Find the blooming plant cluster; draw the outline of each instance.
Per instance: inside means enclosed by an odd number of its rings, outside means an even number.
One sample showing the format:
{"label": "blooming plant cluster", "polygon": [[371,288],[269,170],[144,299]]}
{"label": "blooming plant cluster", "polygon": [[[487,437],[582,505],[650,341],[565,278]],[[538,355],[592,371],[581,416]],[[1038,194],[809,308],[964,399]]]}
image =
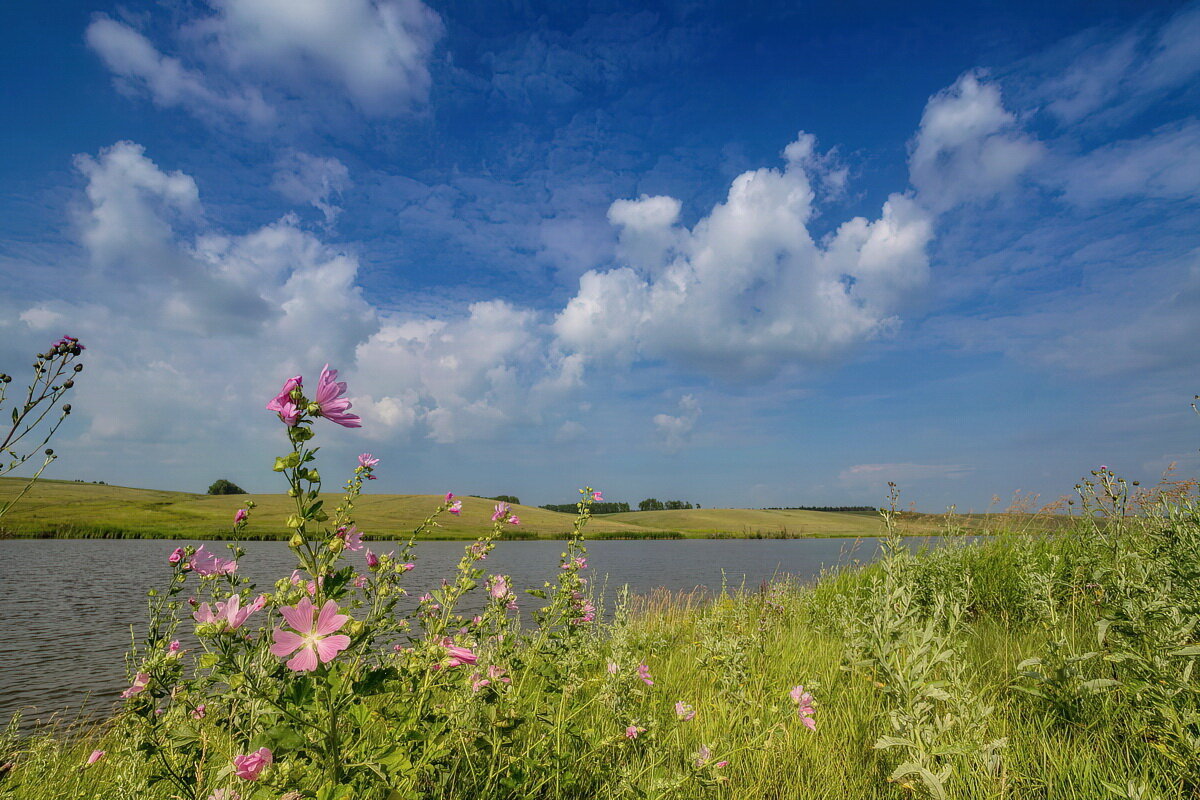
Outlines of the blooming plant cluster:
{"label": "blooming plant cluster", "polygon": [[[574,526],[553,579],[525,593],[543,603],[532,611],[532,625],[522,624],[520,601],[508,575],[486,573],[483,565],[504,527],[521,523],[509,503],[495,505],[490,533],[466,546],[454,574],[404,612],[405,580],[414,567],[414,540],[444,513],[463,514],[463,503],[450,492],[399,552],[376,553],[352,519],[355,503],[381,461],[368,453],[361,455],[336,507],[327,507],[313,443],[321,419],[349,428],[361,426],[335,370],[324,368],[309,398],[301,375],[290,378],[267,406],[283,423],[291,450],[274,461],[295,504],[286,522],[297,569],[261,590],[238,571],[244,551],[235,543],[254,515],[253,503],[235,513],[228,556],[201,547],[178,547],[164,558],[172,576],[166,590],[152,591],[149,635],[129,653],[130,686],[122,692],[124,737],[152,766],[143,778],[148,785],[168,784],[173,795],[194,800],[288,798],[410,798],[443,796],[445,778],[469,763],[482,783],[512,793],[533,762],[565,782],[568,772],[556,767],[577,744],[561,738],[576,711],[554,700],[538,715],[523,714],[520,704],[570,696],[593,684],[601,693],[634,686],[640,707],[627,706],[611,719],[611,736],[591,745],[594,751],[645,746],[664,733],[649,723],[655,679],[646,660],[632,661],[629,671],[603,660],[582,532],[601,493],[583,488]],[[707,745],[674,785],[717,785],[728,760],[709,757]],[[484,596],[484,610],[468,618],[457,610],[466,594],[477,590]],[[679,700],[671,717],[677,725],[693,725],[698,710]],[[799,698],[802,723],[812,729],[812,699]],[[521,796],[537,796],[543,785],[523,787]],[[348,557],[365,549],[361,568]]]}

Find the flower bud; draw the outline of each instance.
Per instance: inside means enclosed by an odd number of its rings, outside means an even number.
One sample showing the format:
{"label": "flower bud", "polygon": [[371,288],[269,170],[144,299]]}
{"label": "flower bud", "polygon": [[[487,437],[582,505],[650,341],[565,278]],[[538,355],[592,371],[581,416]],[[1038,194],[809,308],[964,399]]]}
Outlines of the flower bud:
{"label": "flower bud", "polygon": [[298,531],[290,538],[289,542],[289,546],[293,548],[298,548],[302,546],[304,542],[304,539]]}

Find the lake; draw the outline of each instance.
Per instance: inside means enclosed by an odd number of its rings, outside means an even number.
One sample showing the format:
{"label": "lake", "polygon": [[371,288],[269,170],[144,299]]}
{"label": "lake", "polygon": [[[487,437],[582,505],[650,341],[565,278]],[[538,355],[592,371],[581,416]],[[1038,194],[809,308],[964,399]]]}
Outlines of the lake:
{"label": "lake", "polygon": [[[146,619],[146,589],[165,587],[171,572],[165,558],[177,546],[199,542],[153,540],[0,540],[0,627],[5,641],[0,650],[0,725],[19,710],[31,721],[61,712],[68,721],[82,710],[106,715],[128,684],[123,660],[132,630],[140,639]],[[675,591],[719,591],[724,577],[729,586],[755,588],[772,577],[787,574],[809,582],[825,569],[876,558],[880,543],[874,539],[737,540],[629,541],[589,541],[589,578],[611,598],[622,584],[640,595],[660,588]],[[489,573],[511,574],[515,588],[536,588],[555,576],[563,541],[500,542],[483,565]],[[413,598],[438,585],[460,559],[466,542],[431,541],[419,543],[407,588]],[[295,559],[284,542],[248,542],[238,571],[266,588],[295,567]],[[371,549],[379,553],[401,548],[395,543],[371,542]],[[347,556],[361,570],[365,570],[365,550]],[[225,555],[222,542],[206,542],[208,550]],[[483,603],[465,601],[461,609],[469,613]],[[521,606],[531,608],[542,601],[527,596]],[[940,544],[933,538],[914,540],[914,544]]]}

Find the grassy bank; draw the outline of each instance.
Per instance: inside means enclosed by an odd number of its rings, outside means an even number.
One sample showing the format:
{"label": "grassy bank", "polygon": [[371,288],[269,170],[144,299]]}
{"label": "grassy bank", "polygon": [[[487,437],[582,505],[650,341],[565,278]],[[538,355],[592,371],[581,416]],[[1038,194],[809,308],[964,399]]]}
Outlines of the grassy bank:
{"label": "grassy bank", "polygon": [[[244,495],[214,496],[42,479],[3,520],[1,534],[14,537],[133,539],[138,538],[219,539],[228,538],[234,512],[251,500],[259,506],[255,516],[274,524],[251,524],[244,538],[283,539],[290,535],[277,524],[288,515],[292,501],[284,495]],[[626,513],[598,516],[591,521],[588,534],[597,539],[750,538],[877,537],[883,529],[877,516],[823,512],[730,509],[708,509]],[[441,499],[430,495],[366,495],[358,502],[356,522],[370,540],[406,538]],[[476,539],[488,530],[492,501],[466,496],[461,517],[443,517],[436,528],[422,535],[426,539]],[[508,538],[562,538],[569,532],[574,516],[529,506],[513,506],[522,524],[506,532]],[[0,504],[19,493],[27,482],[16,478],[0,478]],[[914,517],[906,527],[918,536],[936,532],[936,518]]]}
{"label": "grassy bank", "polygon": [[[369,796],[383,798],[904,798],[1194,798],[1200,785],[1200,683],[1194,675],[1200,607],[1200,515],[1190,503],[1178,503],[1138,518],[1100,526],[1087,521],[1047,535],[1006,534],[987,542],[909,556],[901,547],[870,568],[830,575],[811,588],[781,581],[761,592],[726,594],[713,600],[664,594],[611,605],[606,623],[575,632],[553,660],[521,658],[535,643],[521,644],[507,665],[513,683],[474,693],[465,676],[448,670],[435,707],[414,716],[395,756],[412,764],[411,782]],[[168,798],[172,792],[136,789],[155,766],[136,751],[121,719],[71,737],[58,732],[0,742],[0,758],[17,764],[0,783],[0,798]],[[205,760],[217,765],[258,742],[231,742],[218,724],[198,725]],[[273,787],[221,779],[248,798],[278,798],[285,787],[318,797],[277,764]],[[800,684],[815,697],[815,731],[802,724],[788,690]],[[356,732],[366,743],[383,732],[382,723],[368,715]],[[402,691],[379,712],[408,708]],[[100,762],[81,767],[94,747],[108,752]],[[695,709],[694,719],[681,719],[677,701]],[[196,798],[208,798],[211,784],[198,786]],[[653,685],[635,673],[645,663]]]}

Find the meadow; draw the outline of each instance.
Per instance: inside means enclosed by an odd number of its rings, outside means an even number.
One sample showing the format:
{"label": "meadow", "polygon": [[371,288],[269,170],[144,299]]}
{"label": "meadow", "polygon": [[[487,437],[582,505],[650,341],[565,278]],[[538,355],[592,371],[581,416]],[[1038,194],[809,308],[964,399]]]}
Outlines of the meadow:
{"label": "meadow", "polygon": [[[211,694],[201,718],[183,689],[135,694],[124,712],[102,724],[17,737],[15,726],[0,742],[0,755],[11,764],[0,784],[0,797],[11,798],[380,798],[1129,798],[1195,797],[1200,789],[1200,684],[1194,675],[1200,607],[1200,509],[1188,489],[1161,493],[1132,515],[1098,500],[1091,515],[1049,532],[1000,532],[989,541],[912,555],[895,540],[881,563],[833,574],[808,587],[786,581],[709,598],[685,595],[610,598],[587,624],[508,626],[474,639],[473,653],[447,650],[438,666],[409,672],[414,652],[400,648],[395,672],[358,678],[362,702],[345,707],[355,733],[335,746],[343,769],[327,774],[311,732],[237,690],[224,701]],[[574,602],[548,585],[532,596],[504,589],[498,605]],[[584,574],[585,540],[576,537],[565,554],[563,576]],[[271,751],[271,763],[245,762],[260,746]],[[492,591],[495,582],[471,579],[471,590]],[[498,616],[474,624],[504,627]]]}
{"label": "meadow", "polygon": [[[24,537],[228,539],[234,513],[251,501],[269,518],[283,520],[294,501],[284,494],[208,495],[41,479],[0,522],[0,533]],[[884,529],[877,516],[823,512],[733,509],[708,509],[620,513],[595,516],[588,525],[592,538],[677,538],[878,536]],[[356,507],[356,523],[369,539],[407,538],[441,500],[437,495],[363,495]],[[462,496],[463,514],[438,520],[438,527],[424,532],[422,538],[475,539],[487,533],[494,500]],[[521,524],[504,532],[505,538],[565,538],[571,530],[574,516],[530,506],[514,505]],[[28,482],[18,478],[0,478],[0,504],[15,496]],[[272,530],[264,526],[247,532],[248,537],[286,539],[292,534],[281,525]],[[913,525],[913,533],[929,533],[929,525]],[[337,495],[327,494],[323,498],[336,502]]]}

